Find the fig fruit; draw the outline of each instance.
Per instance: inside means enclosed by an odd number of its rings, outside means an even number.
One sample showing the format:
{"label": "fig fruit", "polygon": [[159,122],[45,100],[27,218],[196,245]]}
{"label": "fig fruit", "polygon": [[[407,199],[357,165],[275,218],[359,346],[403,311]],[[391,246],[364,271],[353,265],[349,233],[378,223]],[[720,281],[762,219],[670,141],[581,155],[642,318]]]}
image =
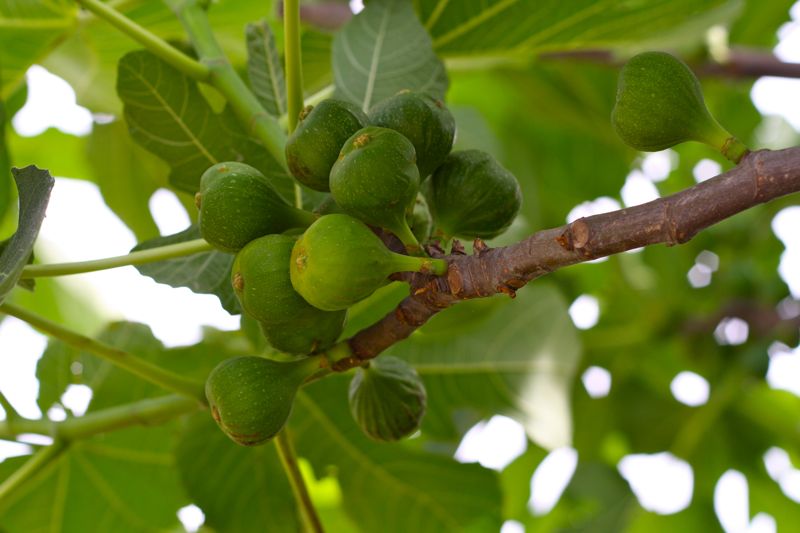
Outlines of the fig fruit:
{"label": "fig fruit", "polygon": [[288,353],[305,354],[325,349],[336,341],[344,327],[345,311],[328,312],[318,309],[307,303],[293,288],[290,280],[289,267],[291,254],[296,238],[284,235],[268,235],[251,241],[235,257],[231,275],[234,291],[244,311],[261,323],[263,332],[274,348]]}
{"label": "fig fruit", "polygon": [[384,441],[396,441],[411,434],[419,428],[426,408],[426,393],[424,385],[415,370],[402,360],[389,356],[380,356],[357,370],[351,381],[349,389],[349,402],[352,415],[364,433],[375,440]]}
{"label": "fig fruit", "polygon": [[421,178],[427,177],[441,164],[452,149],[456,127],[454,117],[441,101],[425,93],[404,90],[391,97],[376,104],[369,112],[370,124],[395,130],[409,139],[415,148],[419,173]]}
{"label": "fig fruit", "polygon": [[635,149],[645,151],[659,151],[683,142],[693,140],[708,144],[717,149],[727,158],[736,163],[749,151],[744,145],[722,127],[710,114],[705,104],[699,81],[686,64],[670,54],[662,52],[645,52],[630,59],[620,71],[615,105],[612,112],[612,123],[617,133],[624,142]]}
{"label": "fig fruit", "polygon": [[206,382],[205,391],[213,417],[224,432],[236,443],[246,446],[261,444],[275,436],[284,426],[289,416],[296,393],[303,382],[319,368],[321,358],[317,356],[305,358],[290,362],[280,362],[256,356],[242,356],[224,360],[211,371]]}
{"label": "fig fruit", "polygon": [[367,117],[358,106],[344,101],[329,99],[321,102],[314,107],[308,106],[301,113],[297,127],[288,139],[285,148],[287,164],[292,175],[300,182],[312,189],[320,191],[329,191],[329,174],[345,141],[354,133],[367,125]]}
{"label": "fig fruit", "polygon": [[345,309],[366,297],[386,283],[390,274],[402,271],[415,271],[443,275],[448,268],[445,260],[407,256],[391,252],[384,244],[365,224],[354,218],[343,214],[332,214],[321,217],[309,227],[293,247],[290,264],[290,274],[293,287],[308,303],[322,310],[333,311]]}
{"label": "fig fruit", "polygon": [[426,183],[424,192],[438,232],[447,238],[456,236],[466,238],[492,238],[505,231],[515,218],[521,206],[522,198],[519,184],[515,176],[503,167],[488,153],[477,150],[466,150],[451,153]]}
{"label": "fig fruit", "polygon": [[394,233],[412,253],[419,250],[419,244],[408,226],[405,216],[406,209],[412,205],[419,188],[419,172],[415,164],[415,151],[411,142],[398,132],[387,128],[369,127],[360,130],[346,141],[336,162],[331,170],[330,181],[331,193],[337,205],[346,213],[374,226],[384,228]]}
{"label": "fig fruit", "polygon": [[240,162],[225,162],[214,165],[205,171],[201,178],[200,189],[195,198],[199,211],[199,228],[202,237],[217,249],[234,254],[254,238],[273,233],[280,233],[292,228],[304,228],[311,224],[316,218],[312,213],[295,208],[287,203],[272,186],[266,177],[253,167]]}

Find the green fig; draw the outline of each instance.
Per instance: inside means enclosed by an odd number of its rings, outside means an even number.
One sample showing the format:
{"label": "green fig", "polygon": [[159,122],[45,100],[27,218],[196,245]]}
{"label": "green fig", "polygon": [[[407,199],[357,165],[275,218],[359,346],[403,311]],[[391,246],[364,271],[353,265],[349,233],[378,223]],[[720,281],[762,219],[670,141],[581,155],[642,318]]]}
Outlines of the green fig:
{"label": "green fig", "polygon": [[384,441],[396,441],[411,434],[419,428],[426,408],[426,391],[422,381],[415,370],[402,360],[389,356],[380,356],[357,370],[351,381],[349,389],[349,402],[352,415],[364,433],[375,440]]}
{"label": "green fig", "polygon": [[612,122],[617,133],[624,142],[635,149],[645,151],[659,151],[690,140],[706,143],[717,149],[727,158],[736,163],[748,152],[747,148],[720,125],[709,112],[705,104],[699,81],[686,64],[670,54],[662,52],[646,52],[635,56],[627,62],[620,73],[615,105],[612,114]]}
{"label": "green fig", "polygon": [[212,370],[206,381],[205,392],[213,417],[220,427],[234,442],[246,446],[258,445],[274,437],[284,426],[290,414],[295,395],[302,383],[320,367],[320,356],[309,357],[290,362],[282,362],[254,356],[242,356],[224,360]]}
{"label": "green fig", "polygon": [[390,274],[403,271],[415,271],[443,275],[448,268],[445,260],[407,256],[391,252],[384,244],[365,224],[350,216],[341,214],[332,214],[321,217],[309,227],[293,247],[290,264],[291,282],[295,289],[308,303],[322,310],[333,311],[345,309],[366,297],[385,284]]}
{"label": "green fig", "polygon": [[515,218],[521,206],[522,198],[520,187],[516,177],[502,166],[488,153],[477,150],[466,150],[451,153],[425,184],[425,195],[438,232],[446,238],[455,237],[491,239],[506,230]]}
{"label": "green fig", "polygon": [[315,106],[307,106],[301,113],[297,127],[288,138],[285,148],[287,164],[292,175],[300,182],[312,189],[320,191],[329,191],[329,174],[345,141],[358,130],[368,125],[367,117],[359,107],[344,101],[329,99],[321,102]]}
{"label": "green fig", "polygon": [[423,193],[418,193],[414,204],[411,210],[407,213],[406,217],[410,228],[418,241],[422,243],[426,242],[430,236],[432,228],[432,217]]}
{"label": "green fig", "polygon": [[376,104],[369,112],[370,124],[395,130],[404,135],[414,145],[420,177],[427,177],[442,163],[452,148],[456,129],[454,117],[441,101],[425,93],[404,90],[391,97]]}
{"label": "green fig", "polygon": [[199,211],[199,228],[202,237],[217,249],[233,254],[254,238],[273,233],[280,233],[292,228],[304,228],[311,224],[316,218],[312,213],[294,208],[283,199],[263,174],[251,166],[237,162],[225,162],[214,165],[205,171],[201,178],[200,189],[195,198]]}
{"label": "green fig", "polygon": [[413,204],[420,185],[419,172],[415,164],[415,151],[411,142],[398,132],[387,128],[368,127],[360,130],[346,141],[336,162],[331,170],[330,181],[331,193],[337,205],[346,213],[368,224],[386,229],[394,233],[406,246],[409,251],[415,253],[419,251],[419,245],[408,225],[405,217],[406,209]]}
{"label": "green fig", "polygon": [[293,288],[290,279],[289,268],[291,252],[297,238],[284,235],[268,235],[251,241],[237,254],[234,260],[231,276],[234,291],[244,311],[260,322],[265,335],[275,349],[289,353],[305,354],[325,349],[336,341],[344,326],[346,311],[329,312],[318,309],[307,303]]}

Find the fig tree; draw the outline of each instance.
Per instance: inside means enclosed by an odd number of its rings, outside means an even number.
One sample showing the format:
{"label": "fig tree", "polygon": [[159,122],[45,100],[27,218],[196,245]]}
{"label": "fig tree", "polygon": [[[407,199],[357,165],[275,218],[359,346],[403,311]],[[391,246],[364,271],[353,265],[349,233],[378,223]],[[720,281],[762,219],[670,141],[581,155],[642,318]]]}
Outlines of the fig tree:
{"label": "fig tree", "polygon": [[391,252],[384,244],[365,224],[354,218],[343,214],[332,214],[321,217],[309,227],[293,247],[290,264],[291,282],[295,289],[308,303],[322,310],[333,311],[345,309],[366,297],[386,283],[390,274],[403,271],[415,271],[443,275],[448,268],[444,260],[408,256]]}
{"label": "fig tree", "polygon": [[645,52],[630,59],[620,72],[615,106],[612,112],[612,122],[617,133],[624,142],[635,149],[645,151],[659,151],[683,142],[693,140],[708,144],[720,151],[725,157],[736,163],[748,152],[747,148],[716,121],[707,109],[698,79],[685,63],[670,54],[662,52]]}
{"label": "fig tree", "polygon": [[224,360],[212,370],[207,379],[205,389],[212,415],[220,427],[234,442],[246,446],[258,445],[274,437],[283,427],[290,414],[294,398],[301,384],[319,368],[321,358],[317,356],[305,358],[290,362],[280,362],[256,356],[242,356]]}
{"label": "fig tree", "polygon": [[375,440],[384,441],[395,441],[407,436],[418,429],[426,408],[426,393],[424,385],[415,370],[402,360],[389,356],[380,356],[357,370],[351,381],[349,389],[349,402],[352,415],[364,433]]}
{"label": "fig tree", "polygon": [[420,178],[415,162],[415,151],[411,142],[398,132],[387,128],[369,127],[360,130],[346,141],[336,162],[331,170],[330,183],[332,195],[337,205],[345,212],[368,224],[386,229],[394,233],[412,253],[419,250],[419,244],[410,229],[405,217],[406,211],[413,203],[419,188]]}
{"label": "fig tree", "polygon": [[315,106],[308,106],[301,113],[298,125],[287,141],[285,148],[287,164],[293,176],[299,181],[310,188],[320,191],[329,191],[329,174],[345,141],[354,133],[367,125],[367,117],[358,106],[344,101],[329,99],[321,102]]}
{"label": "fig tree", "polygon": [[195,198],[199,211],[199,228],[202,237],[217,249],[233,254],[254,238],[273,233],[280,233],[292,228],[304,228],[311,224],[316,217],[311,213],[290,206],[278,193],[263,174],[251,166],[237,162],[225,162],[214,165],[205,171],[201,178],[200,189]]}
{"label": "fig tree", "polygon": [[424,178],[431,174],[443,161],[452,148],[456,129],[454,117],[441,101],[425,93],[404,90],[391,97],[376,104],[369,112],[370,124],[398,131],[411,141],[415,149],[420,177]]}
{"label": "fig tree", "polygon": [[466,238],[492,238],[505,231],[515,218],[521,206],[522,198],[519,184],[515,176],[503,167],[488,153],[477,150],[466,150],[451,153],[426,183],[424,192],[438,232],[448,238],[455,236]]}

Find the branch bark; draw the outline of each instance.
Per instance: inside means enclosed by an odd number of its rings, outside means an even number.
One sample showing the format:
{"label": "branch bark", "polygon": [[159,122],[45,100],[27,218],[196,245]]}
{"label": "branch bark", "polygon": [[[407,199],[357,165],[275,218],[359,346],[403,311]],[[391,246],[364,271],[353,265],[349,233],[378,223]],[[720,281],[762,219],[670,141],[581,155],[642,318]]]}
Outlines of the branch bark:
{"label": "branch bark", "polygon": [[669,246],[685,243],[700,231],[747,209],[785,195],[800,191],[800,147],[776,151],[763,150],[751,153],[734,169],[676,194],[630,208],[579,219],[567,225],[538,232],[513,245],[490,249],[481,240],[475,240],[475,254],[470,256],[457,252],[446,257],[449,267],[446,276],[437,277],[415,274],[403,277],[411,286],[411,296],[402,301],[396,309],[375,324],[357,333],[349,342],[352,355],[336,362],[333,369],[340,371],[362,364],[409,335],[436,314],[460,301],[503,293],[513,297],[518,289],[533,280],[563,267],[646,246],[663,243]]}

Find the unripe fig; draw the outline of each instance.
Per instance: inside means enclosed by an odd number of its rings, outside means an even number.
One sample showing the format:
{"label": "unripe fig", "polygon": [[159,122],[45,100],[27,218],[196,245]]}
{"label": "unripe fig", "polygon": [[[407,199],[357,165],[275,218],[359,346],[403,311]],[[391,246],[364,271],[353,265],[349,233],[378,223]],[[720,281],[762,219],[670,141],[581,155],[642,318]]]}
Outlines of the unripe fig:
{"label": "unripe fig", "polygon": [[285,150],[288,167],[295,178],[308,187],[320,191],[329,191],[329,174],[345,141],[354,133],[367,125],[367,117],[358,106],[344,101],[329,99],[321,102],[314,107],[308,106],[301,113],[297,127],[287,140]]}
{"label": "unripe fig", "polygon": [[612,122],[617,133],[624,142],[635,149],[645,151],[659,151],[683,142],[693,140],[712,145],[731,161],[738,162],[748,151],[744,145],[723,128],[710,114],[705,104],[699,81],[689,67],[676,57],[664,52],[645,52],[630,59],[620,73],[615,105],[612,114]]}
{"label": "unripe fig", "polygon": [[423,194],[418,193],[413,207],[406,217],[410,228],[412,232],[420,243],[426,242],[430,237],[433,221],[427,203]]}
{"label": "unripe fig", "polygon": [[331,170],[330,181],[331,193],[337,205],[345,212],[368,224],[384,228],[392,232],[412,251],[417,251],[419,246],[408,226],[405,216],[406,209],[412,205],[419,188],[419,173],[415,163],[415,151],[411,142],[398,132],[387,128],[368,127],[360,130],[346,141],[336,162]]}
{"label": "unripe fig", "polygon": [[296,238],[284,235],[268,235],[251,241],[236,255],[232,270],[232,284],[236,295],[244,311],[261,322],[263,331],[274,348],[289,353],[305,354],[325,349],[336,341],[344,327],[345,311],[329,312],[320,310],[307,303],[292,287],[289,271],[290,257]]}
{"label": "unripe fig", "polygon": [[289,416],[296,393],[303,382],[319,368],[320,356],[305,358],[290,362],[282,362],[254,356],[242,356],[224,360],[212,370],[207,379],[205,389],[212,415],[220,427],[234,442],[246,446],[261,444],[275,436],[284,426]]}
{"label": "unripe fig", "polygon": [[312,305],[320,309],[331,311],[344,309],[365,298],[386,283],[390,274],[402,271],[415,271],[443,275],[448,268],[444,260],[401,255],[390,251],[384,244],[366,225],[352,217],[341,214],[331,214],[320,218],[310,226],[294,246],[291,257],[290,270],[291,281],[296,291]]}
{"label": "unripe fig", "polygon": [[431,174],[443,161],[452,148],[456,129],[454,117],[441,101],[425,93],[404,90],[391,97],[376,104],[369,112],[370,124],[395,130],[404,135],[414,145],[420,177],[423,178]]}
{"label": "unripe fig", "polygon": [[312,213],[294,208],[284,201],[265,176],[256,169],[243,163],[235,162],[225,162],[214,165],[205,171],[201,179],[199,193],[195,196],[199,211],[199,228],[202,237],[216,248],[233,254],[254,238],[273,233],[280,233],[292,228],[304,228],[311,224],[316,218]]}
{"label": "unripe fig", "polygon": [[381,441],[395,441],[409,435],[418,429],[426,408],[426,392],[423,383],[414,369],[402,360],[389,356],[380,356],[356,371],[349,388],[349,398],[351,413],[362,430],[371,438]]}
{"label": "unripe fig", "polygon": [[515,218],[521,206],[522,198],[519,184],[515,176],[503,167],[488,153],[477,150],[466,150],[451,153],[426,184],[424,192],[437,230],[447,238],[455,236],[466,238],[492,238],[505,231]]}

